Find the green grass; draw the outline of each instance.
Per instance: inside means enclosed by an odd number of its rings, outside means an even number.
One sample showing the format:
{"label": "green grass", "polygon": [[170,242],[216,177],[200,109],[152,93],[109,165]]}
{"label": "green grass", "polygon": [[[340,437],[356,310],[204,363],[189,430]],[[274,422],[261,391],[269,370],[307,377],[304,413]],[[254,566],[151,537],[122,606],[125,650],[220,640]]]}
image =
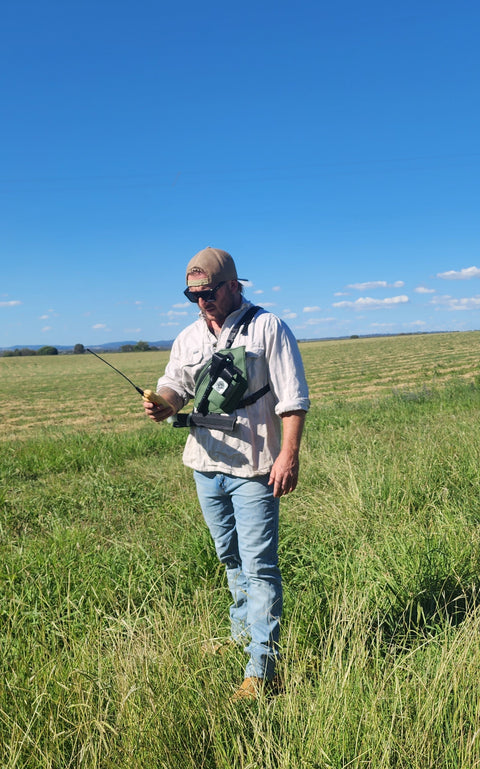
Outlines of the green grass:
{"label": "green grass", "polygon": [[[185,432],[145,420],[137,394],[109,369],[88,356],[0,359],[2,400],[5,404],[0,445],[0,765],[6,769],[102,768],[222,769],[467,768],[480,766],[479,638],[480,544],[480,390],[478,358],[480,334],[455,334],[432,336],[303,344],[302,349],[314,398],[302,445],[302,472],[299,490],[282,501],[280,554],[285,590],[280,695],[252,704],[233,705],[228,698],[241,679],[245,660],[241,650],[216,658],[202,655],[202,641],[227,633],[228,598],[225,581],[197,506],[191,472],[180,463]],[[166,359],[164,353],[115,355],[108,358],[142,386],[151,388]]]}

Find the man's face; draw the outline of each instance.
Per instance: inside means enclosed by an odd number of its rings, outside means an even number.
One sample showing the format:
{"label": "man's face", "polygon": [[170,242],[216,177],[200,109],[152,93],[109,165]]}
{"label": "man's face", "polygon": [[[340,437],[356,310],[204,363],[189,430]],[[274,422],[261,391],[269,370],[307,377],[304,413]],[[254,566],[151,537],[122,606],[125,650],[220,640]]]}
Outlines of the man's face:
{"label": "man's face", "polygon": [[[241,302],[241,296],[238,290],[238,282],[233,279],[220,286],[216,293],[214,300],[205,300],[200,297],[198,303],[201,311],[208,323],[214,322],[220,326],[222,326],[226,318],[232,311],[240,306]],[[202,291],[214,288],[211,284],[195,287],[191,287],[191,291],[196,293]],[[201,278],[202,274],[196,273],[194,278]]]}

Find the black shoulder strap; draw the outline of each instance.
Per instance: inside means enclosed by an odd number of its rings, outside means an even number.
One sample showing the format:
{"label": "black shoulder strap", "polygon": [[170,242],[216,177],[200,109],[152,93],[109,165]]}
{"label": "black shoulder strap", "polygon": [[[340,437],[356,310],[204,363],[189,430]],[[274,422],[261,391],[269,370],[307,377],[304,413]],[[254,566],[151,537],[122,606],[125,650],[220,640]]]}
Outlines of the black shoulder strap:
{"label": "black shoulder strap", "polygon": [[246,334],[247,328],[253,318],[260,309],[263,309],[259,306],[251,306],[245,313],[237,322],[233,325],[226,343],[225,349],[230,349],[237,334],[240,329],[242,334]]}
{"label": "black shoulder strap", "polygon": [[[258,306],[251,306],[245,313],[236,324],[232,327],[226,345],[226,349],[230,348],[239,329],[241,329],[241,334],[246,334],[248,326],[258,311],[264,308]],[[268,383],[259,390],[246,397],[238,404],[237,408],[243,408],[254,403],[271,389]]]}
{"label": "black shoulder strap", "polygon": [[243,408],[254,403],[261,398],[265,394],[270,391],[270,387],[269,382],[260,389],[250,395],[246,397],[238,404],[237,408]]}

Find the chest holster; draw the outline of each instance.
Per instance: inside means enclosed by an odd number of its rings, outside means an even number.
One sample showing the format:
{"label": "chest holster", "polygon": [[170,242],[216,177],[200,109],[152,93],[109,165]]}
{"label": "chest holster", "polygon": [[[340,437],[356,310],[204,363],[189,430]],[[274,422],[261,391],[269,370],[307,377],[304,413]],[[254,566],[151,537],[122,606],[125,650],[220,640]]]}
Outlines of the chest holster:
{"label": "chest holster", "polygon": [[243,397],[248,387],[246,372],[245,346],[232,348],[233,342],[238,333],[246,335],[249,324],[261,307],[252,305],[231,329],[224,349],[216,352],[199,373],[196,379],[194,410],[191,414],[177,414],[173,427],[201,426],[230,431],[235,426],[236,418],[233,412],[237,409],[253,404],[271,389],[268,383],[250,395]]}

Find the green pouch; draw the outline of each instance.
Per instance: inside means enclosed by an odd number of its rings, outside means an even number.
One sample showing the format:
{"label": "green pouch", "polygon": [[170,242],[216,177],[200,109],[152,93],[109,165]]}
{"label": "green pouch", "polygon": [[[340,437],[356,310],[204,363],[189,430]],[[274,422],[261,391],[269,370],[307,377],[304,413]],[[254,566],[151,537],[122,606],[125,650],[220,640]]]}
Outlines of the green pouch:
{"label": "green pouch", "polygon": [[248,386],[246,371],[246,362],[245,345],[216,352],[211,359],[201,370],[196,380],[194,404],[195,409],[204,415],[208,413],[230,414],[238,407]]}

